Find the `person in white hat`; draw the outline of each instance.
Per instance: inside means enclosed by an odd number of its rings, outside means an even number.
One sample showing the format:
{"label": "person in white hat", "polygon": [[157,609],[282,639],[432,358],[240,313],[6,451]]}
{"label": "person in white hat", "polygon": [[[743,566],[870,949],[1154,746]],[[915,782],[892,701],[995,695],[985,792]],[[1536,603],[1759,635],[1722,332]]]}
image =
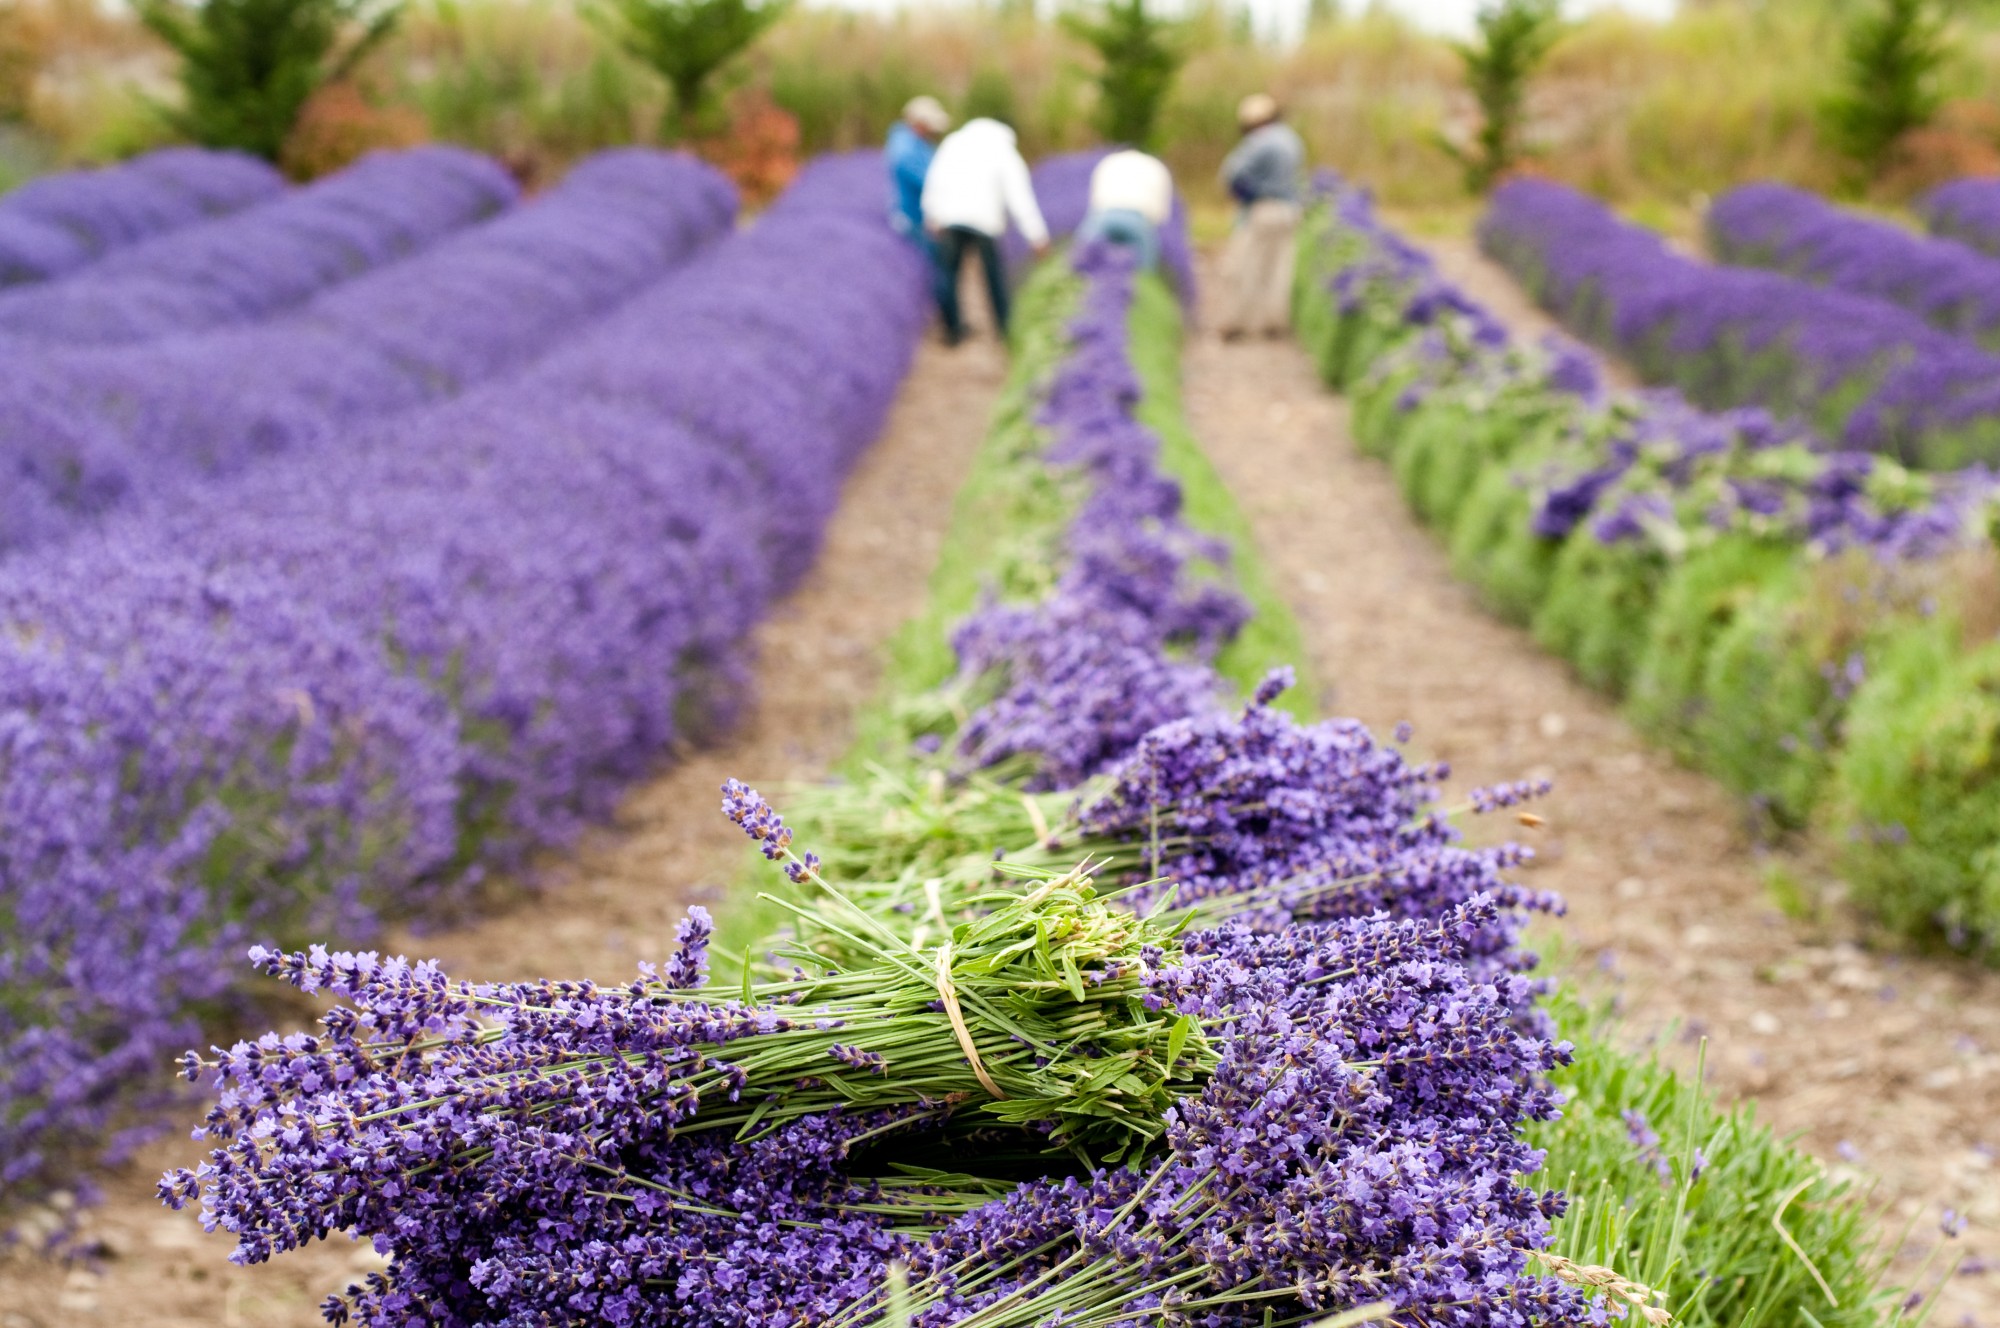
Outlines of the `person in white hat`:
{"label": "person in white hat", "polygon": [[1012,128],[995,120],[977,117],[946,137],[938,146],[921,197],[924,225],[938,246],[940,279],[937,292],[948,344],[962,340],[965,330],[957,293],[957,277],[966,253],[977,252],[982,266],[995,323],[1004,336],[1009,316],[1006,275],[998,243],[1010,219],[1036,253],[1046,252],[1050,237]]}
{"label": "person in white hat", "polygon": [[1134,149],[1110,153],[1096,164],[1090,179],[1088,209],[1076,235],[1079,242],[1100,241],[1125,245],[1137,254],[1141,270],[1150,270],[1158,260],[1160,228],[1166,224],[1172,212],[1174,188],[1170,171],[1160,159]]}
{"label": "person in white hat", "polygon": [[931,253],[924,231],[921,202],[922,192],[939,140],[950,128],[950,116],[934,97],[923,95],[912,98],[904,107],[899,121],[891,128],[884,148],[890,186],[890,218],[891,226]]}
{"label": "person in white hat", "polygon": [[1277,100],[1261,93],[1244,98],[1237,111],[1243,138],[1222,164],[1222,180],[1241,210],[1223,258],[1223,290],[1217,325],[1226,339],[1253,333],[1281,336],[1288,328],[1297,231],[1301,216],[1300,196],[1305,154],[1300,136],[1285,123]]}

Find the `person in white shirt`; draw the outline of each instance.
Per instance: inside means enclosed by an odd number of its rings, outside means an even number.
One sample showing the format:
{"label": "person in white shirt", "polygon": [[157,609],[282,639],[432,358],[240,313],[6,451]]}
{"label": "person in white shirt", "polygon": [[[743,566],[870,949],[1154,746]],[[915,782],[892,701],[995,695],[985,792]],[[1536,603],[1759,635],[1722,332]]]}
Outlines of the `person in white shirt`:
{"label": "person in white shirt", "polygon": [[1012,129],[993,119],[975,118],[942,139],[924,182],[921,203],[925,227],[937,243],[940,269],[937,294],[948,344],[958,344],[965,331],[957,293],[958,276],[967,250],[978,252],[995,321],[1004,337],[1009,316],[1006,276],[998,243],[1010,219],[1038,254],[1048,249],[1048,231]]}
{"label": "person in white shirt", "polygon": [[1078,230],[1079,242],[1100,241],[1125,245],[1137,253],[1141,270],[1150,270],[1158,261],[1160,228],[1167,223],[1172,211],[1174,188],[1170,171],[1160,159],[1136,150],[1121,150],[1105,156],[1094,169],[1090,181],[1088,210]]}

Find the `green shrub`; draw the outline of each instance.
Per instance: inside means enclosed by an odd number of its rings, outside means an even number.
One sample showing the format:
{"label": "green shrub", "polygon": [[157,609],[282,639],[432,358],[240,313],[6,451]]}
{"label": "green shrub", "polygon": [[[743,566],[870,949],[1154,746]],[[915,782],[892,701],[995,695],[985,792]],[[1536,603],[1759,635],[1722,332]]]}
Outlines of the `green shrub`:
{"label": "green shrub", "polygon": [[1534,498],[1515,465],[1487,466],[1461,506],[1449,538],[1453,574],[1475,587],[1488,608],[1504,620],[1523,626],[1530,624],[1546,598],[1564,542],[1540,537],[1533,532]]}
{"label": "green shrub", "polygon": [[1961,654],[1955,623],[1942,618],[1923,625],[1910,623],[1871,661],[1869,676],[1853,697],[1829,793],[1829,814],[1840,841],[1842,864],[1856,898],[1891,927],[1918,938],[1940,940],[1991,959],[2000,958],[2000,640]]}
{"label": "green shrub", "polygon": [[[217,148],[236,148],[276,162],[307,101],[322,87],[343,77],[359,59],[384,38],[400,13],[400,5],[379,6],[372,0],[156,0],[137,0],[138,17],[178,55],[185,105],[170,114],[176,127],[198,143]],[[343,49],[343,36],[354,27],[359,29]]]}
{"label": "green shrub", "polygon": [[1093,49],[1099,57],[1097,128],[1106,141],[1143,148],[1152,147],[1160,109],[1180,69],[1191,52],[1182,23],[1149,12],[1146,0],[1106,0],[1097,13],[1070,13],[1062,16],[1063,26],[1072,35]]}
{"label": "green shrub", "polygon": [[686,137],[702,129],[713,77],[754,42],[785,13],[790,0],[599,0],[602,8],[592,11],[614,34],[627,51],[666,80],[673,100],[663,130],[670,140]]}
{"label": "green shrub", "polygon": [[1546,595],[1531,624],[1538,643],[1568,659],[1587,682],[1614,696],[1623,695],[1635,671],[1661,583],[1668,569],[1663,556],[1652,548],[1631,542],[1607,544],[1581,528],[1565,544],[1556,561]]}
{"label": "green shrub", "polygon": [[1473,151],[1457,153],[1465,170],[1467,187],[1474,193],[1484,193],[1516,164],[1521,152],[1521,133],[1528,81],[1560,33],[1561,18],[1558,0],[1486,0],[1476,14],[1479,43],[1454,43],[1465,68],[1468,84],[1482,115]]}
{"label": "green shrub", "polygon": [[1393,458],[1405,429],[1413,423],[1415,416],[1404,394],[1421,376],[1414,363],[1390,367],[1369,375],[1356,384],[1348,394],[1351,405],[1350,429],[1354,442],[1363,454],[1382,459]]}
{"label": "green shrub", "polygon": [[1853,20],[1847,36],[1839,89],[1827,102],[1822,117],[1833,144],[1867,175],[1880,173],[1902,136],[1931,122],[1943,102],[1937,79],[1952,55],[1944,35],[1944,16],[1933,0],[1875,0]]}
{"label": "green shrub", "polygon": [[1772,577],[1739,606],[1731,622],[1718,633],[1704,663],[1694,740],[1702,766],[1782,828],[1793,829],[1806,826],[1821,794],[1844,705],[1829,673],[1845,666],[1845,660],[1826,660],[1816,642],[1805,597],[1806,569],[1796,564]]}
{"label": "green shrub", "polygon": [[1704,759],[1697,737],[1703,698],[1702,688],[1709,651],[1743,608],[1772,579],[1786,579],[1799,560],[1797,547],[1732,534],[1690,553],[1675,566],[1662,585],[1627,700],[1627,713],[1636,726],[1692,762]]}

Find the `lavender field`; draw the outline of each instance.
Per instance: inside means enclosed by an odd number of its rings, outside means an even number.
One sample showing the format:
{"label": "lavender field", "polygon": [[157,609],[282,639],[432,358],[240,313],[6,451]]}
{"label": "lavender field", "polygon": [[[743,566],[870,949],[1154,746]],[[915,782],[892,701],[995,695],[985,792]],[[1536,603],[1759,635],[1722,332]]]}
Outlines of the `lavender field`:
{"label": "lavender field", "polygon": [[812,158],[767,204],[691,153],[602,150],[529,188],[480,153],[437,145],[379,153],[300,185],[233,154],[167,151],[0,196],[0,994],[0,1321],[501,1326],[1403,1328],[1892,1328],[1989,1308],[1976,1278],[2000,1217],[1989,1161],[2000,924],[1986,861],[2000,840],[1993,554],[2000,377],[1977,190],[1952,185],[1925,203],[1933,235],[1776,184],[1716,198],[1694,255],[1562,185],[1501,184],[1455,279],[1348,178],[1317,176],[1298,241],[1295,347],[1203,326],[1223,265],[1178,196],[1152,273],[1121,243],[1077,240],[1100,150],[1040,161],[1032,179],[1057,245],[1006,245],[1018,300],[1012,332],[948,350],[930,331],[934,273],[883,215],[885,162],[872,150]]}

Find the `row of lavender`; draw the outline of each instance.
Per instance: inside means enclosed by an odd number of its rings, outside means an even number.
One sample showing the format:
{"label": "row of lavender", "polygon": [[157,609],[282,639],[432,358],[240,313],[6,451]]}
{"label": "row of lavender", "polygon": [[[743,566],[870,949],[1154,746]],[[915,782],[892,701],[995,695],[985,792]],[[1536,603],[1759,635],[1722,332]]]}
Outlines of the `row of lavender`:
{"label": "row of lavender", "polygon": [[298,304],[333,285],[395,260],[515,204],[519,187],[492,159],[461,149],[434,146],[374,155],[323,181],[203,224],[185,226],[117,250],[61,280],[0,288],[0,349],[12,356],[39,345],[129,345],[161,337],[253,322]]}
{"label": "row of lavender", "polygon": [[1332,180],[1305,248],[1298,308],[1328,379],[1357,397],[1356,431],[1364,447],[1391,460],[1416,510],[1449,539],[1456,571],[1597,685],[1623,698],[1635,721],[1738,790],[1779,827],[1817,827],[1840,856],[1859,897],[1895,928],[1994,956],[2000,920],[1981,862],[2000,831],[2000,787],[1989,774],[1984,743],[2000,715],[1983,682],[2000,663],[1978,627],[1995,487],[1985,472],[1923,475],[1874,453],[1835,451],[1753,409],[1706,415],[1669,392],[1607,393],[1588,355],[1572,346],[1517,347],[1491,317],[1438,277],[1426,258],[1380,225],[1362,192]]}
{"label": "row of lavender", "polygon": [[[363,423],[444,399],[529,360],[715,241],[734,220],[734,195],[721,175],[689,159],[635,150],[601,154],[579,165],[549,194],[324,290],[295,311],[252,325],[163,334],[140,345],[25,349],[0,363],[0,471],[12,480],[0,495],[0,554],[66,536],[132,501],[170,502],[189,484],[233,473],[256,459],[326,442]],[[295,197],[296,204],[342,208],[345,189],[378,187],[375,169],[367,166]],[[250,213],[236,229],[284,220]],[[152,288],[138,278],[119,292]]]}
{"label": "row of lavender", "polygon": [[1716,259],[1733,264],[1773,269],[1822,286],[1886,302],[1914,313],[1935,327],[1993,349],[2000,349],[2000,260],[1950,238],[1925,238],[1887,221],[1871,219],[1839,207],[1810,192],[1781,184],[1761,183],[1736,188],[1716,199],[1706,216],[1709,246]]}
{"label": "row of lavender", "polygon": [[284,180],[272,166],[245,154],[182,148],[159,150],[112,168],[72,172],[31,182],[0,197],[0,287],[48,280],[76,270],[113,251],[168,232],[270,200],[283,192]]}
{"label": "row of lavender", "polygon": [[1692,400],[1712,410],[1754,405],[1805,423],[1839,446],[1889,455],[1924,469],[1941,470],[2000,459],[2000,356],[1930,324],[1922,315],[1876,298],[1771,272],[1708,264],[1677,253],[1659,236],[1622,221],[1593,199],[1559,184],[1522,180],[1500,188],[1479,228],[1483,248],[1517,275],[1536,298],[1581,335],[1625,357],[1649,382],[1676,385]]}
{"label": "row of lavender", "polygon": [[461,905],[482,875],[571,835],[674,742],[726,719],[744,685],[743,640],[768,603],[807,566],[847,465],[879,427],[923,325],[923,288],[915,260],[879,223],[878,162],[867,158],[817,163],[764,218],[502,384],[289,454],[12,560],[0,573],[0,691],[9,720],[0,751],[0,912],[10,919],[0,964],[0,1182],[22,1191],[61,1176],[77,1155],[162,1091],[162,1057],[193,1038],[192,1012],[229,996],[228,961],[246,939],[323,931],[361,940],[386,916],[436,915]]}
{"label": "row of lavender", "polygon": [[[1550,903],[1504,880],[1518,850],[1466,851],[1433,801],[1443,770],[1412,764],[1350,721],[1304,726],[1274,708],[1282,673],[1235,709],[1226,678],[1259,675],[1255,566],[1189,517],[1233,511],[1179,421],[1171,368],[1179,323],[1170,297],[1113,251],[1040,272],[1019,308],[1016,371],[955,519],[929,613],[904,640],[852,784],[796,794],[791,826],[742,785],[725,788],[725,808],[787,871],[772,881],[792,919],[769,963],[705,990],[711,927],[698,911],[683,925],[681,953],[630,983],[453,984],[433,967],[359,956],[255,952],[259,969],[339,1001],[321,1036],[243,1043],[189,1072],[221,1076],[210,1163],[162,1183],[172,1204],[199,1199],[253,1263],[338,1229],[373,1237],[390,1269],[328,1302],[329,1319],[383,1325],[580,1321],[667,1326],[1114,1324],[1149,1318],[1232,1327],[1316,1319],[1465,1325],[1598,1323],[1648,1296],[1616,1278],[1606,1306],[1576,1284],[1606,1277],[1565,1257],[1641,1249],[1689,1326],[1892,1322],[1850,1246],[1856,1212],[1823,1188],[1798,1208],[1800,1259],[1752,1215],[1814,1177],[1812,1165],[1652,1070],[1586,1047],[1560,1121],[1545,1071],[1568,1055],[1549,1038],[1514,939],[1523,911]],[[1550,1237],[1562,1196],[1538,1192],[1523,1123],[1540,1119],[1552,1150],[1540,1175],[1576,1178],[1609,1206]],[[1668,1161],[1642,1138],[1647,1115],[1691,1122],[1687,1150]],[[1127,1133],[1120,1165],[1088,1141],[1116,1120]],[[1527,791],[1506,788],[1477,800],[1503,807]]]}

